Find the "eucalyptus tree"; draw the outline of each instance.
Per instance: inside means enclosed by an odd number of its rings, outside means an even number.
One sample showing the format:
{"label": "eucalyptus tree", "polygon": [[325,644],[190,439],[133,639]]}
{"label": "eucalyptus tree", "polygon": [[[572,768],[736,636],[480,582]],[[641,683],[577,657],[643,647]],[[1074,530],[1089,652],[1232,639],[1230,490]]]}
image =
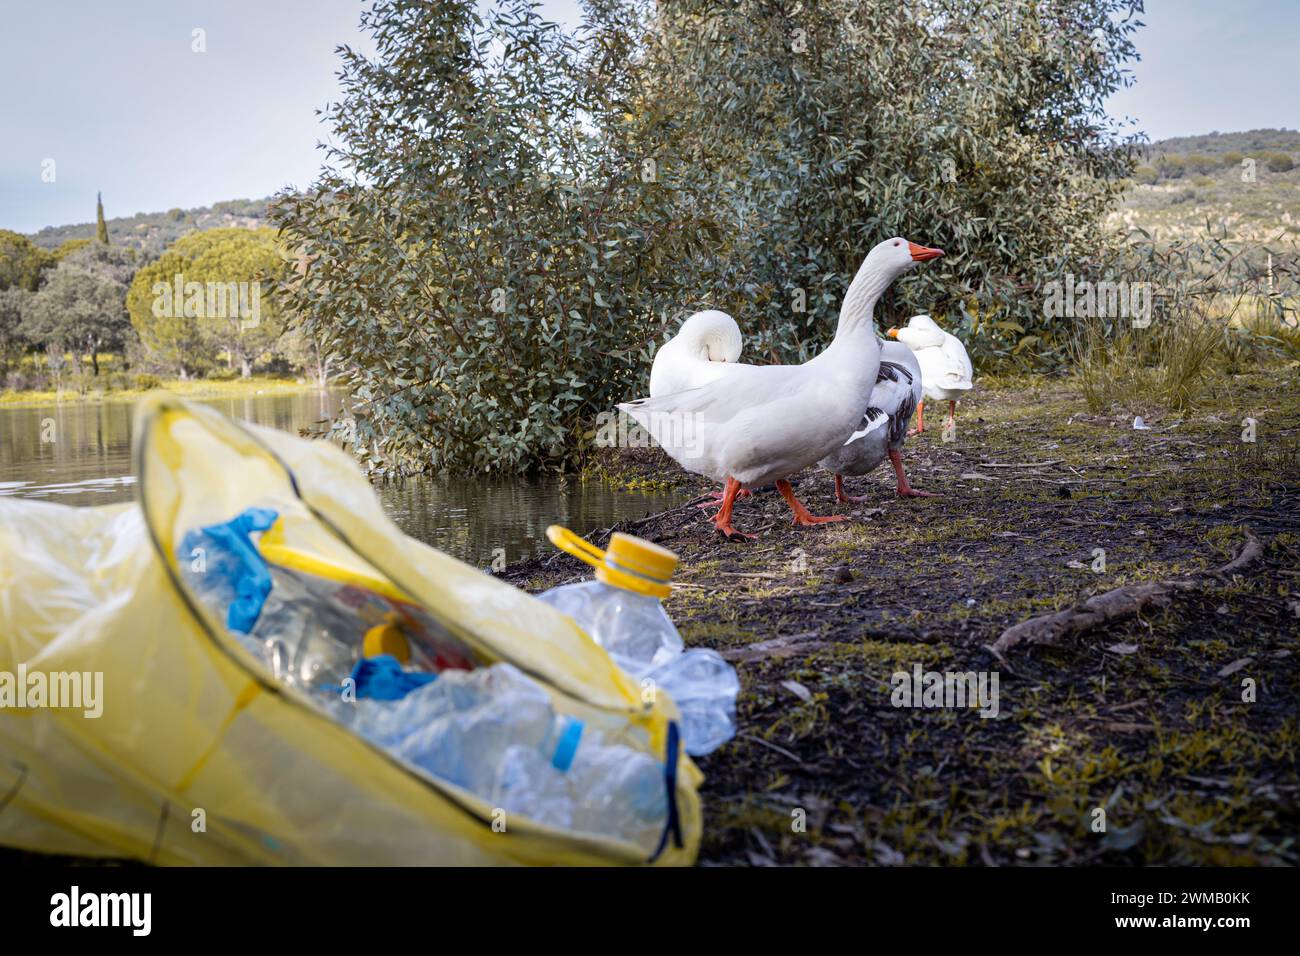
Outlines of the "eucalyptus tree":
{"label": "eucalyptus tree", "polygon": [[718,304],[734,310],[758,352],[793,361],[821,347],[833,330],[835,309],[865,250],[885,236],[903,235],[948,251],[941,268],[921,271],[895,287],[883,305],[890,321],[921,311],[967,317],[965,335],[979,319],[988,335],[974,342],[986,351],[1020,347],[1053,361],[1060,353],[1061,332],[1043,316],[1041,289],[1060,272],[1106,261],[1114,243],[1101,226],[1131,167],[1131,138],[1105,114],[1104,101],[1130,79],[1124,65],[1135,56],[1132,38],[1143,5],[1120,0],[662,0],[646,62],[660,90],[676,104],[692,150],[736,198],[737,224]]}
{"label": "eucalyptus tree", "polygon": [[684,168],[668,135],[675,126],[645,94],[640,61],[644,10],[611,0],[588,3],[583,25],[574,33],[544,20],[526,0],[511,0],[484,11],[472,0],[433,3],[381,0],[362,16],[377,50],[371,58],[342,50],[342,99],[324,113],[333,128],[330,167],[308,191],[283,196],[273,214],[300,255],[301,270],[282,289],[300,330],[322,344],[338,361],[340,378],[353,392],[356,423],[348,432],[361,456],[381,472],[428,468],[476,471],[562,466],[592,436],[592,417],[644,388],[649,350],[681,300],[685,276],[710,267],[708,244],[717,240],[717,230],[696,185],[664,170]]}

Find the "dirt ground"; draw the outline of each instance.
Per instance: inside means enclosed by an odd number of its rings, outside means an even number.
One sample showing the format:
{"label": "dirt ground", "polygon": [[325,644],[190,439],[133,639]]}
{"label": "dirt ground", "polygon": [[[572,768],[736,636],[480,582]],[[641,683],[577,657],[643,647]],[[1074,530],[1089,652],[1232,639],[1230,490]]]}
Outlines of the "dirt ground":
{"label": "dirt ground", "polygon": [[[937,499],[897,499],[888,466],[847,486],[868,502],[837,507],[830,475],[809,470],[796,480],[796,493],[814,514],[847,513],[851,521],[808,529],[791,527],[783,499],[771,492],[738,503],[733,523],[758,541],[725,542],[693,504],[591,536],[600,545],[617,529],[659,542],[681,555],[678,586],[666,605],[689,646],[713,647],[735,661],[742,681],[736,739],[698,762],[704,773],[705,836],[701,864],[1294,864],[1298,861],[1300,704],[1300,372],[1295,367],[1226,381],[1209,402],[1184,416],[1130,408],[1093,416],[1066,383],[1043,379],[984,385],[958,410],[956,440],[944,442],[934,407],[926,434],[909,440],[903,455],[913,486],[943,494]],[[1120,586],[1188,576],[1224,565],[1241,552],[1248,528],[1263,544],[1263,556],[1236,574],[1205,577],[1167,602],[1049,647],[1017,646],[1000,659],[988,648],[1007,627]],[[975,707],[894,707],[893,674],[924,671],[998,674],[998,714],[985,719]],[[710,490],[654,449],[617,452],[599,463],[606,478],[630,484],[680,483],[685,494]],[[502,576],[532,591],[586,577],[586,567],[559,553],[509,567]],[[1255,442],[1242,441],[1246,417],[1255,419]],[[1150,430],[1133,429],[1134,412],[1143,413]]]}

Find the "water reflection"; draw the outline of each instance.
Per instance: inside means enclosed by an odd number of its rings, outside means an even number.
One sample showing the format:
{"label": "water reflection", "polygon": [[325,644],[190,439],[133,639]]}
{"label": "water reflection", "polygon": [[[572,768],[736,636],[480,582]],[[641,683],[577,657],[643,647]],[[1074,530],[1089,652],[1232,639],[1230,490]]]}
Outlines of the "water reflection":
{"label": "water reflection", "polygon": [[[484,480],[421,478],[376,487],[387,512],[405,533],[478,566],[488,566],[496,558],[512,563],[546,548],[545,526],[559,522],[583,534],[629,518],[638,518],[680,503],[672,493],[635,493],[578,481]],[[0,496],[20,496],[76,505],[107,504],[131,499],[134,493],[130,449],[133,407],[124,403],[70,404],[22,408],[0,407]],[[296,433],[333,417],[340,404],[337,394],[314,391],[290,394],[261,395],[205,401],[230,416]]]}

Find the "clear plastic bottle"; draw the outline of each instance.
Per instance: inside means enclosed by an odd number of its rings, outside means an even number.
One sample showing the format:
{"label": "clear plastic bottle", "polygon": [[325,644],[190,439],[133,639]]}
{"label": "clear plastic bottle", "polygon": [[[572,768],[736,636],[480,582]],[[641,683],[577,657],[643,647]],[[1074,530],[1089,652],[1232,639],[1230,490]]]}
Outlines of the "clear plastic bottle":
{"label": "clear plastic bottle", "polygon": [[650,755],[622,744],[608,744],[573,718],[555,713],[544,690],[510,664],[501,663],[471,671],[444,671],[434,682],[415,689],[399,701],[359,700],[354,728],[403,759],[440,778],[470,790],[497,807],[555,827],[609,836],[653,849],[666,823],[667,797],[664,767]]}
{"label": "clear plastic bottle", "polygon": [[568,774],[575,802],[573,828],[590,832],[613,835],[653,850],[667,821],[667,788],[663,767],[646,753],[620,745],[606,745],[594,738],[580,748]]}
{"label": "clear plastic bottle", "polygon": [[678,657],[684,649],[684,642],[660,601],[670,593],[669,582],[677,563],[676,555],[656,545],[628,535],[617,533],[612,536],[609,550],[602,554],[603,562],[596,565],[596,579],[558,587],[539,595],[539,599],[555,607],[572,618],[631,676],[638,678]]}
{"label": "clear plastic bottle", "polygon": [[574,797],[568,775],[554,766],[539,749],[520,745],[512,745],[506,749],[499,766],[491,796],[492,804],[509,812],[522,814],[538,822],[564,829],[574,829]]}
{"label": "clear plastic bottle", "polygon": [[406,760],[443,779],[486,797],[492,793],[503,757],[512,745],[531,749],[560,770],[567,770],[582,732],[582,723],[554,713],[545,691],[510,664],[500,663],[471,671],[444,671],[437,680],[418,688],[395,703],[368,700],[359,702],[360,717],[355,728]]}
{"label": "clear plastic bottle", "polygon": [[688,650],[660,601],[670,593],[669,583],[677,562],[676,555],[654,544],[619,532],[612,536],[609,549],[603,552],[561,527],[548,528],[548,537],[560,548],[596,567],[596,580],[562,586],[540,594],[538,598],[568,615],[597,642],[628,675],[639,681],[650,680],[670,696],[682,714],[682,739],[685,750],[693,756],[708,754],[735,735],[735,703],[740,684],[734,669],[712,650],[695,648]]}
{"label": "clear plastic bottle", "polygon": [[558,827],[607,836],[653,849],[667,822],[667,787],[663,767],[647,754],[622,745],[607,745],[594,735],[586,736],[579,747],[570,770],[560,772],[534,748],[510,747],[504,756],[493,795],[494,805]]}
{"label": "clear plastic bottle", "polygon": [[[335,603],[314,592],[311,576],[272,566],[273,585],[250,635],[254,647],[260,645],[260,655],[278,679],[289,685],[336,692],[351,672],[361,654],[358,621],[342,613]],[[318,578],[325,589],[332,583]]]}

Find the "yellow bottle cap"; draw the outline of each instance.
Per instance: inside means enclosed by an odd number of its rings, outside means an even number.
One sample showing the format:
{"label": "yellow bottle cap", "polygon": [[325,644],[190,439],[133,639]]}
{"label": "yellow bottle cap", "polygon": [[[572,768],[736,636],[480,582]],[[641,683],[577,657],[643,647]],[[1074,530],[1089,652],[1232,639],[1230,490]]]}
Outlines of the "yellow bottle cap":
{"label": "yellow bottle cap", "polygon": [[364,634],[363,653],[365,657],[370,658],[386,654],[393,656],[403,664],[408,663],[411,655],[409,641],[399,625],[392,621],[373,626]]}
{"label": "yellow bottle cap", "polygon": [[562,526],[554,525],[547,529],[548,538],[559,548],[591,565],[598,581],[639,593],[662,598],[669,596],[671,590],[669,583],[679,560],[675,553],[655,544],[625,533],[614,533],[608,551],[603,551]]}
{"label": "yellow bottle cap", "polygon": [[[679,560],[676,554],[654,543],[620,532],[613,535],[606,553],[606,562],[611,562],[619,568],[664,584],[670,581]],[[597,579],[604,580],[602,574],[609,569],[599,566],[596,571]]]}

